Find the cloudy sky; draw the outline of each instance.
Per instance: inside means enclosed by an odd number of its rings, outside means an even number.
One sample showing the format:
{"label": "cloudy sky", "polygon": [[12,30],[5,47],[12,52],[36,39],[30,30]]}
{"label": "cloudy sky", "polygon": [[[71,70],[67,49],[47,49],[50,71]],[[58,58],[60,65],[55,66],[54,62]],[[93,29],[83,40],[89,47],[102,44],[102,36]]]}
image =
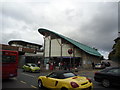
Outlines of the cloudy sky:
{"label": "cloudy sky", "polygon": [[7,44],[11,40],[22,40],[30,42],[39,44],[43,44],[43,37],[38,31],[39,28],[45,28],[53,31],[73,39],[89,46],[97,48],[101,54],[105,56],[106,59],[108,54],[112,49],[112,45],[114,44],[114,40],[117,36],[118,38],[118,5],[117,0],[114,1],[116,2],[112,2],[108,0],[107,1],[103,0],[93,0],[89,0],[89,2],[85,0],[34,0],[23,0],[25,1],[19,0],[5,0],[0,3],[0,18],[1,24],[0,26],[1,30],[0,32],[2,36],[1,43],[3,44]]}

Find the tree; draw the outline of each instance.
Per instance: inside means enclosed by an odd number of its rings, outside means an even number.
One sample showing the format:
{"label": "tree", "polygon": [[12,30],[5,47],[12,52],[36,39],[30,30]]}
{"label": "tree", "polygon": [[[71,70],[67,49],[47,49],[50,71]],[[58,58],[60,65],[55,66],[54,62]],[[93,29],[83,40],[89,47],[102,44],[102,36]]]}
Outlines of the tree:
{"label": "tree", "polygon": [[119,37],[113,41],[115,41],[115,45],[114,43],[112,50],[113,49],[109,54],[108,58],[112,60],[115,60],[120,62],[120,37]]}

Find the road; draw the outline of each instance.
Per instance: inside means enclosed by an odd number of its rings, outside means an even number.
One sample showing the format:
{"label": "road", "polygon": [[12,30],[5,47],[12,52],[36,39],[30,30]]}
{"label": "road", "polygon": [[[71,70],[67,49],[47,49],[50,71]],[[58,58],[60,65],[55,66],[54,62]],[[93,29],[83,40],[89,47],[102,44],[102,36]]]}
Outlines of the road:
{"label": "road", "polygon": [[[38,89],[37,84],[37,80],[38,76],[45,75],[51,72],[47,72],[43,71],[45,72],[35,73],[23,72],[22,69],[19,69],[18,72],[18,76],[14,78],[7,80],[3,80],[2,83],[2,89],[5,90],[11,90],[12,87],[13,90],[17,88],[17,89],[21,89],[20,90],[24,88],[25,89],[29,89],[29,90],[33,89],[37,90]],[[94,72],[96,71],[80,71],[75,73],[81,76],[85,76],[91,79],[94,85],[94,90],[102,89],[103,90],[118,90],[118,88],[120,88],[120,87],[116,87],[115,86],[110,88],[106,88],[102,87],[102,85],[101,84],[94,81]]]}

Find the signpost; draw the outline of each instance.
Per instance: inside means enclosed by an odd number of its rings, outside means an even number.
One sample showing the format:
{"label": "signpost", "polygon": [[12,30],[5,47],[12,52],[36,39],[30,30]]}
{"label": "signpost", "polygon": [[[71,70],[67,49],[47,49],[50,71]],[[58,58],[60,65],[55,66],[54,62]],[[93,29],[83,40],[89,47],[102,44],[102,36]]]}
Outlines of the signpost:
{"label": "signpost", "polygon": [[71,67],[71,55],[73,52],[73,50],[72,49],[68,49],[68,54],[70,54],[70,69]]}

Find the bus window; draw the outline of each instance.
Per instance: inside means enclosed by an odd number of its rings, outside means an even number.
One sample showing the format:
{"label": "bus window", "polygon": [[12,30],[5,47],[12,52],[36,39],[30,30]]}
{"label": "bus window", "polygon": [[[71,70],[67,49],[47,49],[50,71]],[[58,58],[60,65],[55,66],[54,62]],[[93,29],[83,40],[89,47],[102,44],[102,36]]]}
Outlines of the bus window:
{"label": "bus window", "polygon": [[15,63],[16,61],[16,56],[10,56],[2,55],[2,63]]}

